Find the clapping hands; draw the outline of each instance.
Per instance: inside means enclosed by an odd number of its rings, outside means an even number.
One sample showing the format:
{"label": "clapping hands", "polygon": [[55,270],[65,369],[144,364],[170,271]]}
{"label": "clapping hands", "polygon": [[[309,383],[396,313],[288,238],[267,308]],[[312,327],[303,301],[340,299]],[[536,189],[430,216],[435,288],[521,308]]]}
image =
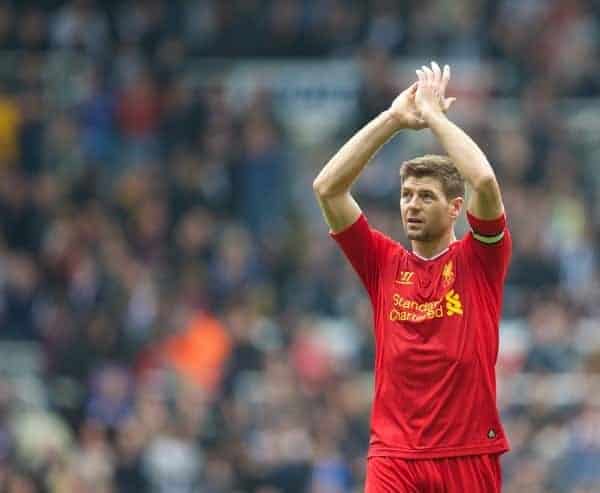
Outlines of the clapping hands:
{"label": "clapping hands", "polygon": [[445,114],[457,98],[446,98],[445,93],[450,77],[450,67],[445,64],[443,72],[436,62],[432,62],[431,67],[423,66],[417,73],[418,81],[414,83],[397,97],[392,103],[389,109],[390,114],[394,117],[400,128],[422,129],[428,126],[428,120],[440,114]]}
{"label": "clapping hands", "polygon": [[416,108],[422,119],[426,122],[431,118],[446,113],[456,98],[446,98],[445,93],[450,77],[450,68],[447,64],[442,71],[436,62],[431,62],[431,68],[423,65],[421,69],[416,71],[418,79],[417,88],[415,95],[415,102]]}

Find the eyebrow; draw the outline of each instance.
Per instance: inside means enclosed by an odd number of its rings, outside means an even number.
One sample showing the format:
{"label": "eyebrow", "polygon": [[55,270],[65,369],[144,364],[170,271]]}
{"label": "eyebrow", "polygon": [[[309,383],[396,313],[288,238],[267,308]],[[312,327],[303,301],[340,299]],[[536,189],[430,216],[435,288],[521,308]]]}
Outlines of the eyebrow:
{"label": "eyebrow", "polygon": [[[422,188],[417,191],[420,193],[428,192],[433,194],[437,196],[437,192],[433,189],[427,188]],[[408,191],[415,191],[415,189],[411,187],[404,187],[404,185],[401,189],[401,192]]]}

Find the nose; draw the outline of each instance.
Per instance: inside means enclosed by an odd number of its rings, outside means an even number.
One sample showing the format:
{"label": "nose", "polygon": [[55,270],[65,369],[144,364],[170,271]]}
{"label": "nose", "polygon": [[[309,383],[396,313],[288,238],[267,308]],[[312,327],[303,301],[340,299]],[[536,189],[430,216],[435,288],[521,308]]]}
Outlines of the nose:
{"label": "nose", "polygon": [[422,204],[421,204],[420,200],[417,196],[413,196],[407,205],[407,209],[410,210],[418,210],[420,209]]}

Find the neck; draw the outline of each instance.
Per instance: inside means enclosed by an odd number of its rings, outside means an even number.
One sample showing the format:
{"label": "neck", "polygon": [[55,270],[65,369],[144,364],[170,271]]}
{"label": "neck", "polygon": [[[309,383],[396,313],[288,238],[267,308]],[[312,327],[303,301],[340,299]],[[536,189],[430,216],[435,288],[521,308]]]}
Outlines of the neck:
{"label": "neck", "polygon": [[423,241],[415,240],[411,241],[412,247],[412,251],[419,256],[428,259],[434,257],[445,250],[452,242],[456,241],[456,237],[453,228],[445,234],[435,239],[427,241]]}

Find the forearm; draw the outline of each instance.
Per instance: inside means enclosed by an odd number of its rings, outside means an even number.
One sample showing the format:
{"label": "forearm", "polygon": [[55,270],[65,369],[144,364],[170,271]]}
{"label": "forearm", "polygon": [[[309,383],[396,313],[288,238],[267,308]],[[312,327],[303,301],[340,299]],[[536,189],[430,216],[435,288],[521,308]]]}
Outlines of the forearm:
{"label": "forearm", "polygon": [[467,206],[469,212],[480,219],[497,219],[504,211],[500,189],[495,174],[484,153],[472,139],[461,129],[442,115],[428,119],[429,126],[462,176],[472,189],[472,193]]}
{"label": "forearm", "polygon": [[313,185],[315,192],[322,197],[338,195],[349,191],[352,184],[376,153],[401,127],[398,122],[388,111],[384,111],[367,124],[348,141],[340,149],[325,166],[316,178]]}
{"label": "forearm", "polygon": [[475,190],[488,186],[490,182],[495,182],[495,174],[484,153],[479,147],[462,129],[452,122],[445,115],[441,114],[428,118],[428,125],[466,182]]}

